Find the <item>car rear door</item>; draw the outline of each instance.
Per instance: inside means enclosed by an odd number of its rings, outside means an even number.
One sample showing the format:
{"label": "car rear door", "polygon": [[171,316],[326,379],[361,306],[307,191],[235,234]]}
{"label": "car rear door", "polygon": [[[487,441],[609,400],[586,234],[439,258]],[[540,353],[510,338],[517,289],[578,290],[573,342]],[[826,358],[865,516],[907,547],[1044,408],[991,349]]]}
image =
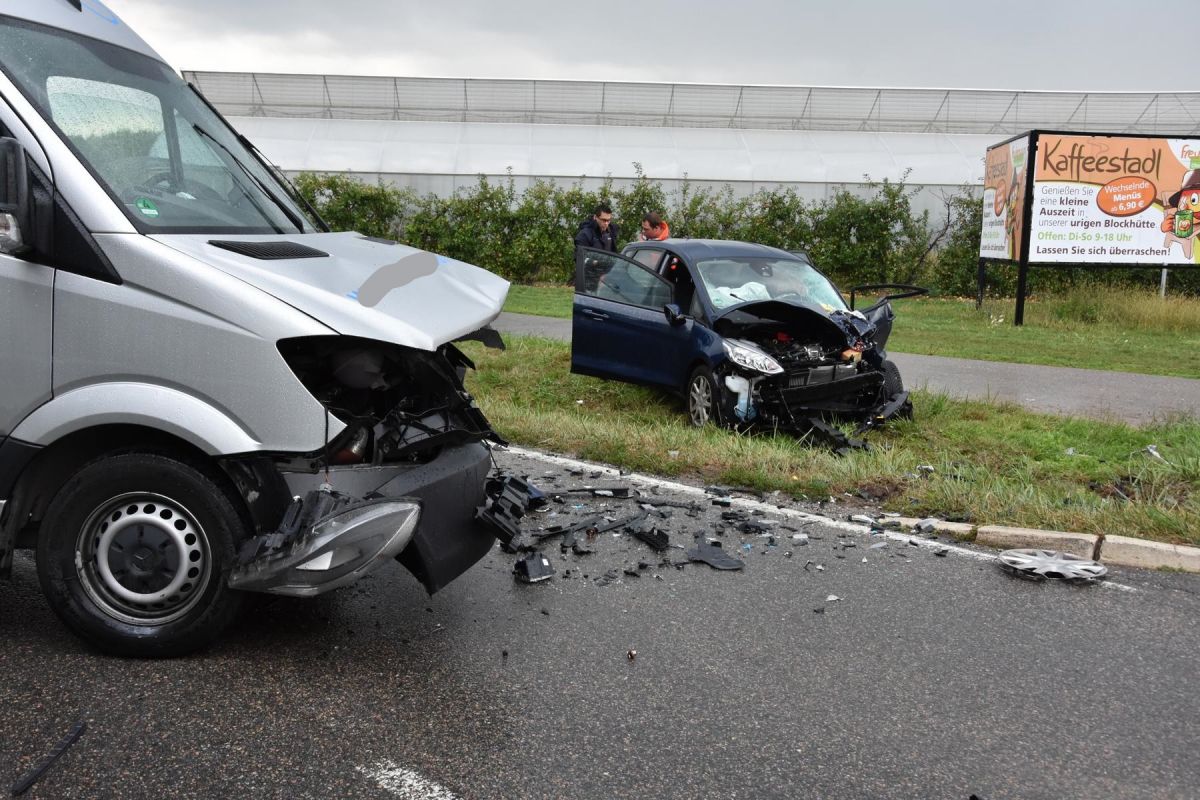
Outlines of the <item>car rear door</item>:
{"label": "car rear door", "polygon": [[672,288],[668,282],[636,262],[614,253],[580,247],[576,254],[576,276],[572,326],[572,372],[639,383],[675,386],[673,375],[665,355],[675,337],[662,308],[672,301]]}

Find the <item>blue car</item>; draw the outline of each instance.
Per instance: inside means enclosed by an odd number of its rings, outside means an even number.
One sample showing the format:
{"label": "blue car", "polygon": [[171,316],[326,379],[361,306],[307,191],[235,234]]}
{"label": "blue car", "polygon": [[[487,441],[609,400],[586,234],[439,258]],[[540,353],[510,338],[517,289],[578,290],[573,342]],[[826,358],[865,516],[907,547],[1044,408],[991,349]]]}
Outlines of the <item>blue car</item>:
{"label": "blue car", "polygon": [[[571,372],[663,388],[682,395],[690,422],[697,427],[711,423],[741,428],[762,427],[818,437],[839,450],[864,446],[856,437],[891,416],[911,414],[911,406],[898,369],[884,350],[895,317],[889,300],[925,291],[909,287],[878,285],[859,289],[900,288],[915,291],[887,296],[863,312],[848,306],[838,289],[812,265],[806,255],[751,243],[709,240],[668,239],[627,245],[621,255],[582,247],[576,253]],[[850,437],[828,422],[850,419],[861,423]]]}

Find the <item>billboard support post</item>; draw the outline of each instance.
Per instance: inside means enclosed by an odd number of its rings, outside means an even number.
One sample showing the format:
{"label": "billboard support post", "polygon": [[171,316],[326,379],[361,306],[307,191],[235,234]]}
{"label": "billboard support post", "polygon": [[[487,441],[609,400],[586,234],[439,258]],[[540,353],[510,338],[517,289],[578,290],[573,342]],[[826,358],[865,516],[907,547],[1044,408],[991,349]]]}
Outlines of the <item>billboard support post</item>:
{"label": "billboard support post", "polygon": [[979,258],[977,268],[977,291],[975,309],[979,310],[982,306],[985,294],[986,268],[986,262],[984,258]]}
{"label": "billboard support post", "polygon": [[1027,261],[1022,260],[1019,264],[1016,304],[1014,316],[1014,326],[1023,326],[1025,303],[1027,287],[1028,265]]}
{"label": "billboard support post", "polygon": [[1164,267],[1161,272],[1160,285],[1160,298],[1165,300],[1168,277],[1168,270]]}

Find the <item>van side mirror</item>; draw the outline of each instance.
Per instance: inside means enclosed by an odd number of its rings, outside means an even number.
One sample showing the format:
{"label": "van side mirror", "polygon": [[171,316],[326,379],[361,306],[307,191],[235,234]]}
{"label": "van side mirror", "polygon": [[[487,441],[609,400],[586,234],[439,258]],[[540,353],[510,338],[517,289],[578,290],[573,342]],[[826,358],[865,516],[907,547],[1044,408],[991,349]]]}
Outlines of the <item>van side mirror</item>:
{"label": "van side mirror", "polygon": [[664,314],[670,325],[674,326],[678,326],[683,324],[685,320],[681,307],[677,304],[671,303],[663,307]]}
{"label": "van side mirror", "polygon": [[0,138],[0,254],[19,255],[30,248],[31,220],[27,169],[25,151],[17,140],[10,138]]}

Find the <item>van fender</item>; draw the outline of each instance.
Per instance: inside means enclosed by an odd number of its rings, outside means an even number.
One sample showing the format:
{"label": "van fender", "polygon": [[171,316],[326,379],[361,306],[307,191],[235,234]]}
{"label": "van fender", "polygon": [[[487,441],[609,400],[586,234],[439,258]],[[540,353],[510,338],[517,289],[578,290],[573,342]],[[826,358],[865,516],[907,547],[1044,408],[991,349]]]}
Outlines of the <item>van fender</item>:
{"label": "van fender", "polygon": [[58,395],[29,414],[10,434],[12,438],[31,444],[47,446],[72,433],[98,426],[119,424],[138,425],[165,432],[184,440],[211,456],[217,456],[260,451],[264,446],[236,420],[226,413],[201,399],[176,389],[151,384],[130,382],[107,382],[80,387]]}

